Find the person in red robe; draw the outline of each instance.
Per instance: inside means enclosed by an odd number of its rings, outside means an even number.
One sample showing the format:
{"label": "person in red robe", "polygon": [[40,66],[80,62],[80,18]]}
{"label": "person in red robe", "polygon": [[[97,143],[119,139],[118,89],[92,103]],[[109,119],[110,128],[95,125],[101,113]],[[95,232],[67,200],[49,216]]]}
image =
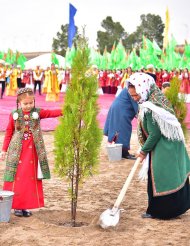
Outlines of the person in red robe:
{"label": "person in red robe", "polygon": [[185,68],[182,73],[182,77],[181,88],[180,88],[182,93],[186,94],[190,94],[190,74],[187,68]]}
{"label": "person in red robe", "polygon": [[169,72],[165,69],[163,70],[162,79],[162,84],[165,82],[171,81],[170,80]]}
{"label": "person in red robe", "polygon": [[4,181],[3,190],[13,191],[14,193],[12,207],[16,216],[24,217],[28,217],[32,215],[31,211],[27,210],[30,209],[39,208],[44,206],[44,199],[42,183],[42,179],[50,179],[50,173],[44,143],[40,126],[40,119],[57,117],[62,115],[61,109],[52,110],[36,108],[34,94],[31,88],[22,88],[17,93],[17,109],[10,114],[9,121],[7,126],[3,144],[1,153],[0,154],[1,160],[5,160],[6,156],[6,166],[4,176]]}
{"label": "person in red robe", "polygon": [[108,93],[107,82],[108,71],[106,70],[103,71],[102,84],[102,89],[104,94],[107,93]]}

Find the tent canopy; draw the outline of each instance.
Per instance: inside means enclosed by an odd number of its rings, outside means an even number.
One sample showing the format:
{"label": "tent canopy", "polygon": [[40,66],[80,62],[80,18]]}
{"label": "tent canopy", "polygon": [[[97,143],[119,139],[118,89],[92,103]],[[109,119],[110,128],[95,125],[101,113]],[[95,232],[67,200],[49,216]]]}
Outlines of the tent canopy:
{"label": "tent canopy", "polygon": [[[52,59],[52,54],[50,53],[46,53],[48,54],[43,54],[30,60],[25,62],[25,69],[34,69],[37,67],[35,66],[39,66],[43,69],[47,69],[46,68],[51,66],[52,62],[51,57]],[[59,67],[63,67],[64,69],[65,65],[65,58],[60,55],[55,54],[57,55],[56,56],[59,62]]]}

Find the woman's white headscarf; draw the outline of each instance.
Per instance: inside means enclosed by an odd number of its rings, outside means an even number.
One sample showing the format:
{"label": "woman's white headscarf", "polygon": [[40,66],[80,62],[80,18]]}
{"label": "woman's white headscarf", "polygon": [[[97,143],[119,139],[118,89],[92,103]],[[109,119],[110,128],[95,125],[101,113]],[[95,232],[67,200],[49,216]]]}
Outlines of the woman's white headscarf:
{"label": "woman's white headscarf", "polygon": [[149,75],[145,73],[139,72],[140,73],[135,73],[130,76],[127,80],[127,86],[128,84],[129,83],[135,86],[136,92],[141,96],[141,100],[140,98],[139,103],[141,103],[145,102],[148,98],[151,86],[155,84],[155,82],[154,78]]}
{"label": "woman's white headscarf", "polygon": [[[152,119],[157,123],[162,134],[164,136],[168,139],[174,141],[180,141],[184,142],[184,135],[182,130],[181,125],[175,115],[170,103],[167,99],[162,93],[156,85],[154,79],[150,75],[143,73],[135,73],[128,78],[126,82],[131,84],[135,87],[136,91],[141,97],[139,101],[140,105],[139,118],[142,122],[146,112],[152,112]],[[149,155],[148,153],[139,174],[139,178],[142,180],[148,177],[147,173],[148,171]],[[143,146],[142,130],[139,123],[137,132],[138,134],[139,141]]]}
{"label": "woman's white headscarf", "polygon": [[165,96],[159,89],[156,85],[154,80],[150,75],[143,73],[133,73],[127,81],[132,84],[135,88],[137,93],[141,96],[139,103],[141,103],[139,115],[140,119],[143,120],[144,116],[144,114],[148,111],[152,111],[152,117],[155,122],[157,122],[158,125],[162,134],[163,135],[167,138],[171,140],[176,140],[185,142],[184,141],[184,135],[182,130],[181,125],[175,115],[172,107],[171,104]]}

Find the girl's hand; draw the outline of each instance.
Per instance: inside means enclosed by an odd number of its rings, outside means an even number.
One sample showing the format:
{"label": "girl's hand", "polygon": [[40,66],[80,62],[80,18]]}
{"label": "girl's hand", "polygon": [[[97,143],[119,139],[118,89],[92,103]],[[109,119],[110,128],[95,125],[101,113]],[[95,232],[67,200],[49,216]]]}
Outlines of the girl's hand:
{"label": "girl's hand", "polygon": [[3,161],[4,161],[6,156],[6,152],[2,151],[0,154],[0,160]]}

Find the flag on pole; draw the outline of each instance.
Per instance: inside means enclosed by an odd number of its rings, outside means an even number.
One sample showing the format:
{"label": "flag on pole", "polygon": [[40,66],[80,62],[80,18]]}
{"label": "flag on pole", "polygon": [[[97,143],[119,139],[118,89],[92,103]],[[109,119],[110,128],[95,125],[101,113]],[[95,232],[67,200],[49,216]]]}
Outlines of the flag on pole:
{"label": "flag on pole", "polygon": [[153,45],[154,53],[158,55],[159,55],[163,52],[162,51],[156,41],[153,39]]}
{"label": "flag on pole", "polygon": [[52,51],[51,56],[51,61],[54,65],[55,64],[59,66],[59,61],[55,53]]}
{"label": "flag on pole", "polygon": [[163,47],[164,51],[165,50],[168,44],[168,40],[169,26],[170,19],[169,12],[169,11],[167,7],[166,14],[165,27],[164,32]]}
{"label": "flag on pole", "polygon": [[69,19],[68,34],[68,47],[71,48],[72,46],[72,42],[76,32],[76,28],[74,20],[74,17],[77,11],[77,9],[71,4],[69,4]]}

